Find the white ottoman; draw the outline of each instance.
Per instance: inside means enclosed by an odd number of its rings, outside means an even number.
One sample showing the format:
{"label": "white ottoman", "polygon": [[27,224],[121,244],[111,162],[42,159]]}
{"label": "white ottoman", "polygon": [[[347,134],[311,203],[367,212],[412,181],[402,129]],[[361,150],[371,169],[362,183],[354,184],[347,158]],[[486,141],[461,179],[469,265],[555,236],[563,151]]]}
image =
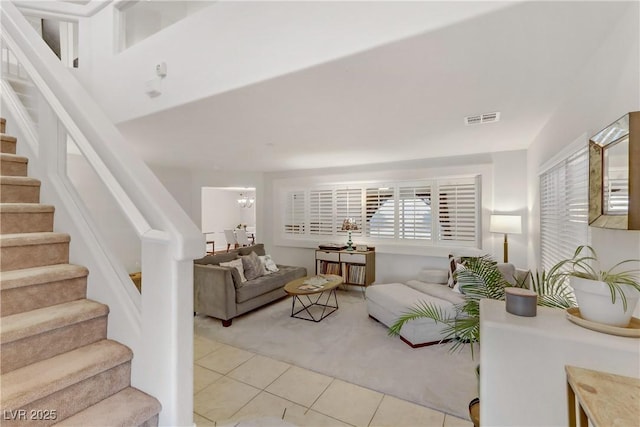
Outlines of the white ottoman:
{"label": "white ottoman", "polygon": [[[400,316],[416,305],[420,301],[432,303],[440,307],[447,313],[455,316],[455,310],[451,302],[420,292],[402,283],[393,283],[389,284],[376,284],[366,288],[367,309],[370,317],[389,327],[393,325]],[[404,323],[399,335],[403,341],[412,347],[420,347],[439,343],[443,338],[442,330],[447,326],[431,319],[421,318]]]}

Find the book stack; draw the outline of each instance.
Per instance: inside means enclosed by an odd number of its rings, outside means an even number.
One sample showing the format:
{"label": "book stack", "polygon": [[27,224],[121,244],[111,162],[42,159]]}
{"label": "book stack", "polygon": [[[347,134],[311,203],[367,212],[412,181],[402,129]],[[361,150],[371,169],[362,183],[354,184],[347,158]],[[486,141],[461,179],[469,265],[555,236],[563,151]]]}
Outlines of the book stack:
{"label": "book stack", "polygon": [[363,285],[365,282],[365,266],[357,265],[351,265],[348,270],[347,279],[346,277],[348,283]]}
{"label": "book stack", "polygon": [[340,264],[336,262],[320,261],[320,268],[319,270],[320,274],[325,274],[340,275]]}

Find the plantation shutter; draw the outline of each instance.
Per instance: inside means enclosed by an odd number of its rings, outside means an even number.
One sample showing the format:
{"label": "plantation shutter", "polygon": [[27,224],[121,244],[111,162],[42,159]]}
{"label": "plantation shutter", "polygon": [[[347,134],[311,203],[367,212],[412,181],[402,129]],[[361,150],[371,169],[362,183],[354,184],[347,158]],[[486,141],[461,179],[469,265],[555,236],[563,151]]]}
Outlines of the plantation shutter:
{"label": "plantation shutter", "polygon": [[356,235],[360,235],[363,227],[362,218],[362,189],[358,188],[346,188],[344,189],[337,189],[335,194],[336,200],[336,220],[335,229],[338,234],[345,234],[348,232],[342,230],[342,224],[345,219],[351,218],[357,226],[358,230],[352,230],[352,234]]}
{"label": "plantation shutter", "polygon": [[479,194],[478,185],[475,179],[465,179],[465,180],[441,182],[438,183],[438,223],[439,241],[452,242],[473,242],[477,241],[477,222],[479,206],[478,199]]}
{"label": "plantation shutter", "polygon": [[366,220],[366,235],[370,237],[383,238],[395,238],[395,209],[394,190],[391,188],[375,188],[366,188],[365,192],[366,198],[365,204]]}
{"label": "plantation shutter", "polygon": [[309,234],[314,235],[333,235],[333,190],[312,190],[309,194]]}
{"label": "plantation shutter", "polygon": [[284,232],[287,234],[305,234],[305,195],[304,191],[294,191],[287,194],[285,215]]}
{"label": "plantation shutter", "polygon": [[588,243],[588,150],[584,147],[566,159],[540,175],[540,219],[541,261],[543,269],[548,270],[560,260],[572,257],[577,247]]}
{"label": "plantation shutter", "polygon": [[413,186],[403,186],[399,187],[399,200],[398,204],[399,226],[399,238],[404,239],[431,239],[431,230],[432,226],[431,215],[431,187],[427,185],[417,187]]}

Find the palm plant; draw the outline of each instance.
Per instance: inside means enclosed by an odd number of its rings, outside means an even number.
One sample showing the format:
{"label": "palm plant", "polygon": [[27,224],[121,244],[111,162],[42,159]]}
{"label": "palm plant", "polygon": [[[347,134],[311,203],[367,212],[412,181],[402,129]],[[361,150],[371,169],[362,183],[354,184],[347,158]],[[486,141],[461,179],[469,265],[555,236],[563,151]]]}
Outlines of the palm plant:
{"label": "palm plant", "polygon": [[[494,260],[488,255],[470,258],[465,261],[465,268],[456,272],[458,283],[465,298],[464,303],[454,304],[456,314],[452,316],[433,303],[420,301],[411,309],[400,317],[391,327],[389,331],[389,335],[399,335],[402,326],[409,321],[421,318],[428,318],[445,325],[442,331],[442,341],[452,340],[451,352],[457,350],[466,344],[470,344],[472,357],[474,356],[474,344],[479,342],[480,328],[480,300],[484,298],[499,300],[505,300],[505,288],[514,286],[505,279]],[[554,267],[548,274],[543,271],[531,277],[532,290],[539,294],[538,304],[549,307],[568,308],[576,305],[571,289],[564,285],[564,281],[556,274],[558,269]],[[527,287],[526,278],[520,282],[516,282],[516,287]]]}

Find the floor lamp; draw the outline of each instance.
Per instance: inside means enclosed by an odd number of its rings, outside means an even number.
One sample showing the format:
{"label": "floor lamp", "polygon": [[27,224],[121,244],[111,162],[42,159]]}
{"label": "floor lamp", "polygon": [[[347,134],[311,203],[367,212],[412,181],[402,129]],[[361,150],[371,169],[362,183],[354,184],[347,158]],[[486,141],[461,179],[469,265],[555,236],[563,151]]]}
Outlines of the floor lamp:
{"label": "floor lamp", "polygon": [[490,220],[490,227],[489,231],[495,233],[504,233],[503,255],[505,264],[508,262],[508,243],[507,234],[521,234],[522,231],[521,226],[521,215],[496,215],[492,214]]}

